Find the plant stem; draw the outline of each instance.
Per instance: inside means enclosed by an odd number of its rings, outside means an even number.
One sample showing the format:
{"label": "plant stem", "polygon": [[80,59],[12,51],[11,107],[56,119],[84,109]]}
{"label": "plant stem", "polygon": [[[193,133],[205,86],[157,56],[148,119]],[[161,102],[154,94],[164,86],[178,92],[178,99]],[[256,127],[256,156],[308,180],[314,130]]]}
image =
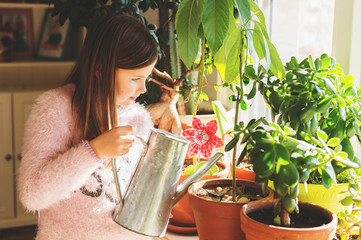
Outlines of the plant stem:
{"label": "plant stem", "polygon": [[[243,29],[242,31],[241,29],[241,45],[240,62],[239,70],[240,74],[240,82],[239,80],[240,88],[241,90],[237,92],[237,97],[235,115],[234,125],[234,129],[235,129],[238,122],[239,108],[240,103],[243,101],[243,78],[244,58],[244,39],[245,41]],[[237,146],[235,146],[233,150],[232,163],[232,190],[233,188],[232,195],[232,201],[235,202],[236,200],[236,193],[237,195],[236,186],[237,188],[236,181],[236,164],[237,150]]]}
{"label": "plant stem", "polygon": [[195,116],[197,112],[197,106],[202,92],[204,76],[204,66],[205,48],[205,38],[202,38],[201,47],[201,58],[200,62],[201,66],[199,71],[200,75],[198,79],[198,89],[196,97],[194,103],[193,116]]}

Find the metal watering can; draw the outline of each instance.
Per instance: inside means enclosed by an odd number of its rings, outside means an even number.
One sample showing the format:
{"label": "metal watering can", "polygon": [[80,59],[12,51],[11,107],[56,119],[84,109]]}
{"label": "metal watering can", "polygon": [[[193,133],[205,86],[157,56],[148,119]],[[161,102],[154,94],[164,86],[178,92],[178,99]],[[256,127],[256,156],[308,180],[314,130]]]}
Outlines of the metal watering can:
{"label": "metal watering can", "polygon": [[146,147],[130,180],[123,196],[120,190],[121,188],[119,184],[116,163],[116,158],[111,158],[113,172],[120,202],[113,213],[113,220],[120,225],[130,230],[147,236],[158,237],[164,236],[170,214],[172,208],[185,194],[189,185],[193,182],[201,178],[223,155],[222,153],[217,153],[213,156],[194,173],[178,186],[178,182],[181,175],[183,166],[189,143],[189,141],[184,138],[159,129],[152,129],[148,144],[139,138]]}

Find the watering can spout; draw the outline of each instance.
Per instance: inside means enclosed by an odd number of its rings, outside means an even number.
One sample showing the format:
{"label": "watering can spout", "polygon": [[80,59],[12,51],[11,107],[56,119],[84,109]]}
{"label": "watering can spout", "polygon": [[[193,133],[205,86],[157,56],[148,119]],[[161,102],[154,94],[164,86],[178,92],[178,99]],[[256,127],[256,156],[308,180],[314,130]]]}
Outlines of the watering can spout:
{"label": "watering can spout", "polygon": [[199,180],[202,176],[206,174],[211,167],[218,162],[223,155],[223,153],[217,152],[204,164],[191,175],[177,187],[176,193],[173,199],[173,205],[175,205],[186,193],[189,186],[195,181]]}

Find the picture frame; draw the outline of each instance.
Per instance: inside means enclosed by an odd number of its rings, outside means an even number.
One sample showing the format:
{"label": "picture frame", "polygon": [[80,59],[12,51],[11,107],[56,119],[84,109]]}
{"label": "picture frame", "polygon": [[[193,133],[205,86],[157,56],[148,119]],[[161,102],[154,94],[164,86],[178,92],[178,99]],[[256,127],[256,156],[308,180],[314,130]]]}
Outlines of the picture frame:
{"label": "picture frame", "polygon": [[[0,36],[7,36],[7,39],[1,38],[0,50],[1,54],[5,50],[10,50],[10,61],[25,60],[31,59],[33,56],[33,28],[32,9],[28,8],[0,8]],[[4,41],[8,43],[9,39],[11,43],[6,47],[6,43],[4,46]],[[6,49],[8,47],[10,49]]]}
{"label": "picture frame", "polygon": [[54,10],[50,8],[46,9],[43,22],[40,33],[39,40],[37,46],[36,54],[36,58],[39,59],[59,61],[64,59],[64,55],[70,30],[70,24],[67,20],[61,27],[59,21],[59,16],[52,17],[52,10]]}

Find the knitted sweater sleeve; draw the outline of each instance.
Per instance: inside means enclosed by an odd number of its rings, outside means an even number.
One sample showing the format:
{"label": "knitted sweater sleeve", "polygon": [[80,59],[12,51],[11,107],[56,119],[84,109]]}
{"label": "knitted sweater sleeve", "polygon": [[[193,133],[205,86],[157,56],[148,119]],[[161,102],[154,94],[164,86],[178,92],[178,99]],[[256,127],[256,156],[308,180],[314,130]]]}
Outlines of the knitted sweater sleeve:
{"label": "knitted sweater sleeve", "polygon": [[96,168],[101,165],[90,153],[86,146],[82,142],[73,143],[73,122],[71,110],[71,96],[69,96],[69,89],[63,88],[49,91],[38,98],[34,106],[26,123],[23,141],[22,156],[23,154],[22,162],[19,169],[18,188],[20,200],[27,209],[32,211],[44,209],[61,200],[70,197],[73,192],[81,187]]}
{"label": "knitted sweater sleeve", "polygon": [[141,105],[136,103],[133,103],[133,104],[127,107],[118,109],[118,125],[120,126],[129,125],[133,126],[135,129],[134,135],[141,137],[146,141],[147,141],[150,135],[151,131],[150,129],[154,126],[154,125],[149,112]]}

